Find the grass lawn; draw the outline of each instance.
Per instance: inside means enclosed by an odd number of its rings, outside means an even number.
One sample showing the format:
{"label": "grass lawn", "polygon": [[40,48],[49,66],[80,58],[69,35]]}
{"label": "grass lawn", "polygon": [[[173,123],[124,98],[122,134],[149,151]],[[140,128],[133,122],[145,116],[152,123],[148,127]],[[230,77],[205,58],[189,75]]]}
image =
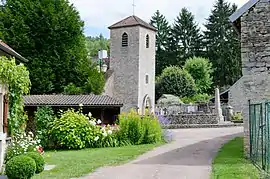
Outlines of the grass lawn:
{"label": "grass lawn", "polygon": [[128,146],[116,148],[108,148],[88,149],[73,151],[69,151],[45,152],[45,158],[46,164],[55,165],[57,166],[49,171],[44,171],[40,174],[33,177],[33,179],[69,179],[73,177],[80,177],[92,172],[93,171],[98,168],[107,165],[111,165],[120,164],[128,161],[135,158],[139,155],[144,153],[161,144],[150,144],[148,145]]}
{"label": "grass lawn", "polygon": [[217,156],[213,162],[212,173],[212,179],[259,179],[259,172],[256,167],[253,166],[249,161],[244,158],[243,143],[243,139],[242,137],[238,137],[224,145],[220,150]]}

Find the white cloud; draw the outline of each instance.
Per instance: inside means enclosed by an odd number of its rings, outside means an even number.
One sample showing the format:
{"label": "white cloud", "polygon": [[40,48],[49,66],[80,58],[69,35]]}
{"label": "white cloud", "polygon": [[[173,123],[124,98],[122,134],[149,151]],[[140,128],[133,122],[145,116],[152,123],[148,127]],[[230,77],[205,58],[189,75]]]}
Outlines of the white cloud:
{"label": "white cloud", "polygon": [[[82,19],[85,21],[86,28],[90,28],[101,29],[106,30],[108,26],[109,26],[118,21],[132,14],[133,8],[132,4],[132,0],[70,0],[79,11]],[[145,21],[149,21],[151,17],[156,10],[160,10],[162,14],[164,14],[171,23],[176,16],[177,16],[181,8],[186,7],[195,15],[197,22],[203,23],[208,16],[213,5],[216,0],[135,0],[136,7],[135,8],[135,15],[145,20]],[[234,3],[241,7],[248,0],[227,0],[231,3]]]}

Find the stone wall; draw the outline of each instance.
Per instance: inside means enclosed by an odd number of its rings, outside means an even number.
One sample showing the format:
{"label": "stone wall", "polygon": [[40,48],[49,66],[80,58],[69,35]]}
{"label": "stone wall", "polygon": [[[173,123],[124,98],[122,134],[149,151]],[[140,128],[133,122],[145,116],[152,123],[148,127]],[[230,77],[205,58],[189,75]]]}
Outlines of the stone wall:
{"label": "stone wall", "polygon": [[243,77],[241,77],[234,85],[230,87],[228,94],[228,105],[233,107],[233,111],[236,112],[242,112],[245,106],[243,103],[243,101],[247,101],[246,97],[243,91]]}
{"label": "stone wall", "polygon": [[178,124],[217,124],[218,122],[218,118],[216,114],[180,114],[176,115],[170,115],[165,117],[172,123],[170,123],[171,125]]}
{"label": "stone wall", "polygon": [[269,76],[270,68],[270,6],[269,0],[260,0],[257,4],[242,15],[241,20],[241,46],[242,66],[243,78],[241,79],[242,83],[243,95],[242,100],[243,108],[244,130],[245,140],[244,138],[245,146],[245,150],[246,156],[249,156],[249,111],[248,100],[251,100],[251,103],[261,102],[265,100],[270,99],[270,74]]}

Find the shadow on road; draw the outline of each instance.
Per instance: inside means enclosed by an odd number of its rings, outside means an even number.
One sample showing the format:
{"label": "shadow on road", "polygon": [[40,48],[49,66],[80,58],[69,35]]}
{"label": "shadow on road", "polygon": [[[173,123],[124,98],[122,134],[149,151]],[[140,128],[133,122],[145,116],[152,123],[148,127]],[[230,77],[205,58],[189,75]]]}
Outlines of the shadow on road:
{"label": "shadow on road", "polygon": [[243,136],[243,132],[241,132],[236,134],[219,137],[212,139],[203,141],[190,145],[170,151],[147,159],[136,162],[133,164],[156,164],[179,165],[198,166],[211,165],[212,160],[215,156],[221,146],[228,141],[236,137]]}

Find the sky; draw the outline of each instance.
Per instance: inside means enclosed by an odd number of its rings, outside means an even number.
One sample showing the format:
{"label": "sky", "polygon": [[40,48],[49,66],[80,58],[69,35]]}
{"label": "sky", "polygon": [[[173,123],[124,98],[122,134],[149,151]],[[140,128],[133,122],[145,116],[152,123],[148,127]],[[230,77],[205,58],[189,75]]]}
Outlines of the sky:
{"label": "sky", "polygon": [[[70,1],[80,13],[81,19],[85,22],[85,26],[84,31],[87,36],[96,36],[102,34],[107,38],[109,38],[109,31],[108,26],[109,26],[133,14],[133,0],[70,0]],[[161,13],[166,16],[167,20],[171,23],[173,22],[175,18],[180,12],[181,8],[185,7],[189,9],[195,16],[196,21],[202,26],[205,22],[205,19],[208,17],[215,2],[215,0],[134,0],[135,8],[135,15],[148,22],[156,10],[160,10]],[[226,0],[231,3],[235,3],[239,8],[249,0]]]}

